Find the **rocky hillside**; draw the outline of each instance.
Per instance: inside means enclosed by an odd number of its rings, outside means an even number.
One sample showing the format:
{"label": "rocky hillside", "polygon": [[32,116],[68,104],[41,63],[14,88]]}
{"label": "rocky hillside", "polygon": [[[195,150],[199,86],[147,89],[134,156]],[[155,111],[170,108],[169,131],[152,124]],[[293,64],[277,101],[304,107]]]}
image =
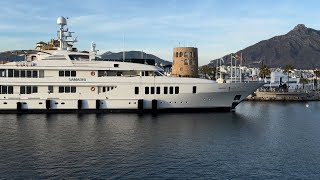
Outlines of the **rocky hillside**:
{"label": "rocky hillside", "polygon": [[[302,24],[299,24],[286,34],[285,35],[277,36],[267,40],[265,40],[237,52],[238,55],[242,52],[244,61],[244,65],[259,66],[259,62],[263,62],[265,64],[270,67],[283,67],[287,64],[291,64],[294,68],[303,69],[311,69],[320,68],[320,31],[309,28]],[[224,58],[230,63],[230,55],[226,55]],[[210,63],[213,65],[215,63]]]}
{"label": "rocky hillside", "polygon": [[[171,62],[161,59],[160,58],[156,56],[151,54],[147,54],[143,52],[139,51],[127,51],[125,55],[125,58],[128,59],[143,59],[141,58],[150,59],[155,59],[155,61],[156,63],[166,65],[171,64]],[[123,58],[123,54],[122,52],[114,53],[109,51],[101,55],[101,58],[104,59],[121,59]]]}

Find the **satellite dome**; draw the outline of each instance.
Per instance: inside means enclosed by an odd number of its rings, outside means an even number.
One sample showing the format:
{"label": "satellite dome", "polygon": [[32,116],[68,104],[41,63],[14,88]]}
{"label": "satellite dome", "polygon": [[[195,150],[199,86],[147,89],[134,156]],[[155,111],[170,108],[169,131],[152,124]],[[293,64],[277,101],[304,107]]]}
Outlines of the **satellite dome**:
{"label": "satellite dome", "polygon": [[57,24],[60,25],[67,25],[67,22],[65,18],[61,16],[57,18]]}

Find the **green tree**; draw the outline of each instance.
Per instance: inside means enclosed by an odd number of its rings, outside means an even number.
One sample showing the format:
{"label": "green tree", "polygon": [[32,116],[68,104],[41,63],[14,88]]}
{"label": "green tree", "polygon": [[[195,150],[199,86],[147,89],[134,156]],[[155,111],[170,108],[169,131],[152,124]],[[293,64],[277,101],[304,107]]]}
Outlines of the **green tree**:
{"label": "green tree", "polygon": [[314,75],[315,73],[316,78],[320,78],[320,70],[314,70]]}
{"label": "green tree", "polygon": [[262,64],[262,66],[260,68],[259,77],[264,78],[267,76],[270,76],[271,72],[270,70],[266,65]]}
{"label": "green tree", "polygon": [[215,67],[211,67],[208,65],[203,65],[205,66],[201,66],[199,69],[199,72],[205,75],[205,78],[207,74],[208,75],[211,77],[214,77],[215,71],[216,73],[216,68]]}

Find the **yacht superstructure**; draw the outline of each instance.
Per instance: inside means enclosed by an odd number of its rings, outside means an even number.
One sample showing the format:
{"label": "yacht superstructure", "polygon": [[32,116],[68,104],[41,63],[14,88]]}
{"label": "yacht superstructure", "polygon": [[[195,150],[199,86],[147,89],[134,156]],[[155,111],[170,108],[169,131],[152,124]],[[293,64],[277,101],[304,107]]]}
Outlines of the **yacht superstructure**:
{"label": "yacht superstructure", "polygon": [[0,66],[0,112],[4,113],[9,112],[86,112],[125,111],[137,111],[142,112],[152,110],[170,110],[221,109],[228,110],[232,109],[251,93],[264,84],[259,82],[249,83],[242,82],[234,83],[220,83],[210,80],[193,78],[170,77],[161,75],[162,69],[158,67],[144,64],[112,61],[96,61],[96,55],[95,44],[92,44],[92,48],[90,52],[76,52],[68,49],[67,42],[77,42],[76,38],[71,41],[66,40],[73,35],[68,30],[63,27],[68,24],[64,17],[59,17],[57,22],[60,27],[58,31],[60,46],[55,50],[38,51],[37,53],[27,55],[25,61],[7,63]]}

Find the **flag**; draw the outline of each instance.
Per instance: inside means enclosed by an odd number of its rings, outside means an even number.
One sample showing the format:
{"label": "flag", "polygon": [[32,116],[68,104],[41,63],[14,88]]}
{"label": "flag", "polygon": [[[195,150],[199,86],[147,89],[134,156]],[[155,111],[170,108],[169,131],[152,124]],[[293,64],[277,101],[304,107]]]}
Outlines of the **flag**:
{"label": "flag", "polygon": [[232,52],[231,57],[236,60],[240,60],[242,58],[238,55],[233,53]]}

